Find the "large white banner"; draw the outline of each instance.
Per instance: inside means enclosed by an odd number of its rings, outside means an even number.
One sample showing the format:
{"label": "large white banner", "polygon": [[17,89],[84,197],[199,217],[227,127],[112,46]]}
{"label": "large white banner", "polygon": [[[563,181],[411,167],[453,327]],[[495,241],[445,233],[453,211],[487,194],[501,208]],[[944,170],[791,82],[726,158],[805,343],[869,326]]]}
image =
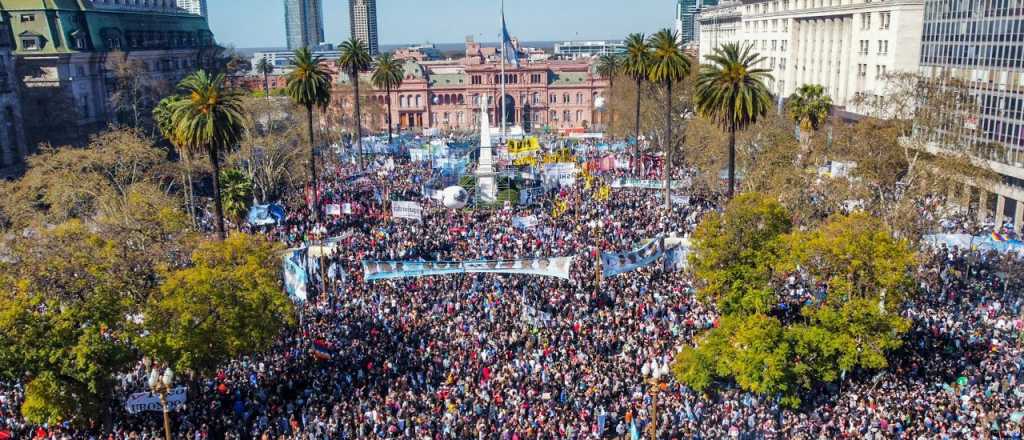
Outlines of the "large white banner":
{"label": "large white banner", "polygon": [[[138,392],[130,395],[126,401],[125,408],[131,414],[135,414],[146,411],[163,411],[159,395],[149,392]],[[187,401],[187,387],[178,387],[170,390],[167,395],[167,405],[169,411],[174,411],[183,406]]]}
{"label": "large white banner", "polygon": [[420,221],[422,221],[422,207],[419,203],[406,201],[392,201],[392,215],[396,218],[402,218]]}
{"label": "large white banner", "polygon": [[467,273],[490,273],[525,274],[555,277],[565,279],[570,279],[569,273],[574,257],[556,257],[552,258],[537,258],[514,260],[483,260],[459,262],[392,261],[362,261],[365,281],[410,277]]}

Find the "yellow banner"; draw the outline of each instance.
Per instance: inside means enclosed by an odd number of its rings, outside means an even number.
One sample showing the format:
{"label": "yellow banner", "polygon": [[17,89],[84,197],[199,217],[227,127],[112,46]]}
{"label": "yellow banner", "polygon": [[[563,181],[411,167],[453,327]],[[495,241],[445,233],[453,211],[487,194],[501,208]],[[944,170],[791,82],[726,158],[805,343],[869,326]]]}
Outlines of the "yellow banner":
{"label": "yellow banner", "polygon": [[540,150],[540,146],[538,140],[534,137],[519,140],[511,139],[507,141],[508,154],[517,154],[535,152]]}

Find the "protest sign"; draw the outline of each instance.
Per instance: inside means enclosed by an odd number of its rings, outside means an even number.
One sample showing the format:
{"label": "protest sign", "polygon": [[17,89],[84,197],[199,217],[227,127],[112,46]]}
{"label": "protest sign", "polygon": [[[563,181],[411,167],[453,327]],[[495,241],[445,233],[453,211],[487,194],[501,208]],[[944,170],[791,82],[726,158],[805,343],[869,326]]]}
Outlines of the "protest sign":
{"label": "protest sign", "polygon": [[[140,392],[131,394],[126,401],[125,406],[128,413],[135,414],[146,411],[163,411],[163,406],[160,400],[160,396],[151,392]],[[169,411],[174,411],[185,405],[187,398],[187,387],[177,387],[172,389],[167,393],[166,398],[167,406]]]}
{"label": "protest sign", "polygon": [[422,221],[422,208],[419,203],[407,201],[392,201],[392,214],[394,218],[401,218]]}
{"label": "protest sign", "polygon": [[555,257],[551,258],[536,258],[512,260],[479,260],[458,262],[398,261],[362,261],[366,281],[410,277],[467,273],[489,273],[522,274],[549,276],[565,279],[569,279],[569,271],[574,257]]}

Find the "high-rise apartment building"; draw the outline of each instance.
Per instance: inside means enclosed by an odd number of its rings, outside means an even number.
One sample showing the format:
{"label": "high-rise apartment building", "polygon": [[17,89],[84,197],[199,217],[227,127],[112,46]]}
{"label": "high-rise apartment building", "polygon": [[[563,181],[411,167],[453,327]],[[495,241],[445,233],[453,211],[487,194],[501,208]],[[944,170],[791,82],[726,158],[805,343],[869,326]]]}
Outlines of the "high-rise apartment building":
{"label": "high-rise apartment building", "polygon": [[926,133],[933,148],[966,151],[1002,177],[1001,182],[972,190],[964,195],[968,205],[976,203],[981,220],[992,219],[998,226],[1011,219],[1017,232],[1021,230],[1024,222],[1024,11],[1018,2],[993,2],[981,0],[925,0],[924,23],[920,60],[921,72],[939,82],[953,78],[968,86],[971,94],[976,98],[971,112],[955,119],[962,121],[962,126],[949,127],[945,132]]}
{"label": "high-rise apartment building", "polygon": [[352,36],[366,43],[371,55],[375,56],[379,54],[379,49],[377,23],[376,4],[376,0],[349,0],[350,11],[350,23]]}
{"label": "high-rise apartment building", "polygon": [[677,0],[677,4],[675,28],[682,44],[689,43],[699,39],[699,27],[696,20],[701,11],[708,7],[717,5],[719,0]]}
{"label": "high-rise apartment building", "polygon": [[207,16],[207,0],[176,0],[178,9],[179,8],[190,14],[196,15]]}
{"label": "high-rise apartment building", "polygon": [[322,4],[321,0],[284,0],[285,7],[286,37],[288,49],[292,50],[305,47],[313,49],[325,40]]}

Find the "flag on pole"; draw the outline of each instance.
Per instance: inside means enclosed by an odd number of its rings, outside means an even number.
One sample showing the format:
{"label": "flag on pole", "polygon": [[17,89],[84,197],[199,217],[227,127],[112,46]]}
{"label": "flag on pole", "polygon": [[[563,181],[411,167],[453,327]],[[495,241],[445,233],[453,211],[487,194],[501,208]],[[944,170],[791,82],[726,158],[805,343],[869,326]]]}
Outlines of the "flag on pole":
{"label": "flag on pole", "polygon": [[514,65],[516,68],[520,67],[519,62],[518,50],[513,45],[505,20],[503,8],[501,13],[502,17],[502,34],[503,42],[502,55],[507,63]]}

